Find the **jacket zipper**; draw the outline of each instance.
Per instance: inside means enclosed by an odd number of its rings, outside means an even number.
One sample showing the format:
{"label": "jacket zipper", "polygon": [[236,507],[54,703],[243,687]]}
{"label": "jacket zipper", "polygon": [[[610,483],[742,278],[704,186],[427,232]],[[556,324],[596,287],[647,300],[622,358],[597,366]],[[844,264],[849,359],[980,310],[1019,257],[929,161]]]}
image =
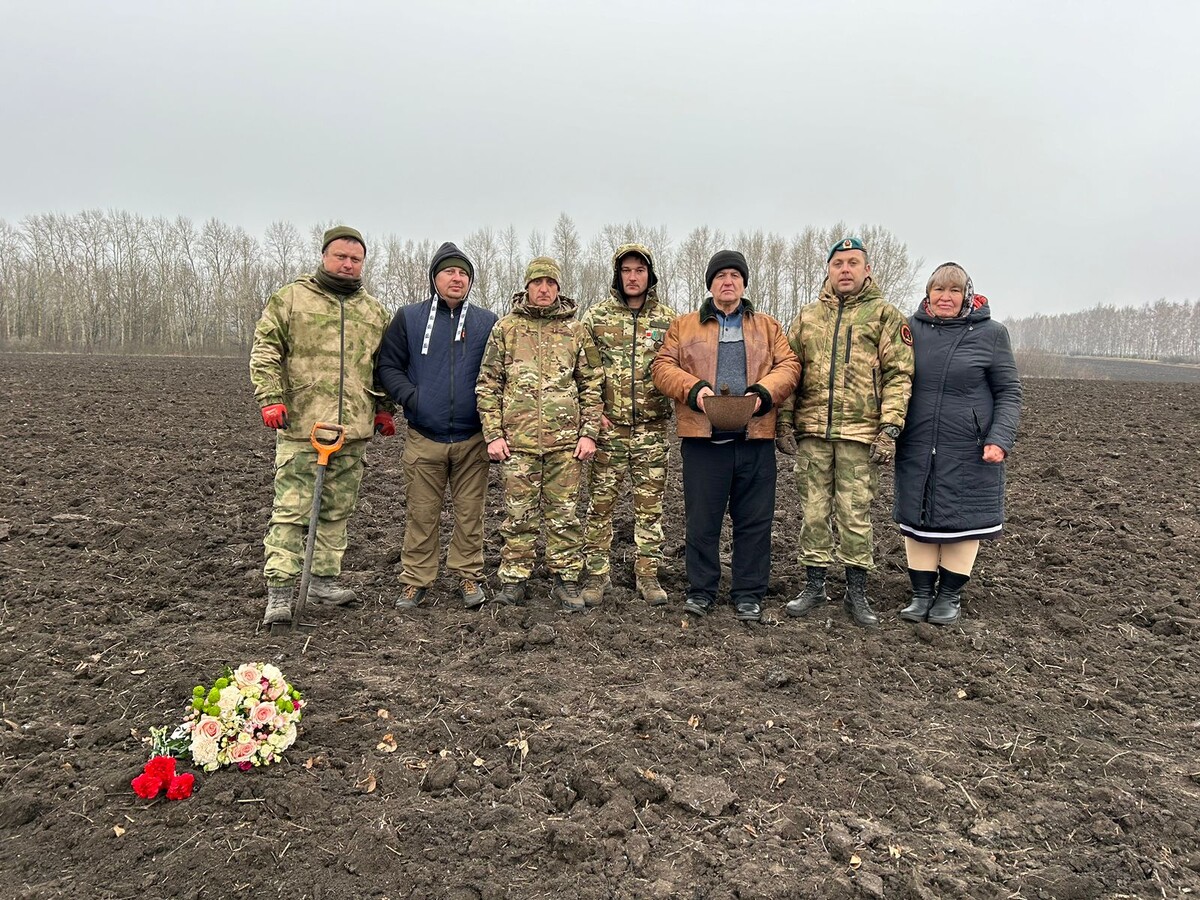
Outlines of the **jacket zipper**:
{"label": "jacket zipper", "polygon": [[[449,316],[450,340],[449,349],[449,404],[447,428],[448,434],[452,437],[454,433],[455,397],[454,352],[454,337],[456,333],[455,310],[449,309]],[[458,309],[460,317],[462,309],[461,305]],[[435,317],[437,301],[435,297]]]}
{"label": "jacket zipper", "polygon": [[543,319],[539,317],[536,321],[536,344],[537,350],[536,354],[538,378],[538,387],[537,391],[538,403],[538,453],[544,453],[544,439],[545,424],[543,420],[544,406],[544,375],[545,371],[544,360],[544,351],[542,329]]}
{"label": "jacket zipper", "polygon": [[633,329],[631,353],[631,387],[630,391],[631,407],[630,425],[631,429],[637,425],[636,391],[637,393],[638,356],[639,345],[638,338],[638,321],[641,309],[631,310],[633,318]]}
{"label": "jacket zipper", "polygon": [[829,391],[827,418],[826,439],[831,439],[832,431],[832,422],[834,403],[834,391],[836,367],[838,355],[837,348],[838,337],[840,330],[840,324],[843,314],[845,301],[839,298],[839,303],[834,336],[831,352],[831,360],[829,378]]}
{"label": "jacket zipper", "polygon": [[340,321],[339,379],[338,406],[338,424],[343,425],[343,409],[345,364],[345,297],[339,297]]}

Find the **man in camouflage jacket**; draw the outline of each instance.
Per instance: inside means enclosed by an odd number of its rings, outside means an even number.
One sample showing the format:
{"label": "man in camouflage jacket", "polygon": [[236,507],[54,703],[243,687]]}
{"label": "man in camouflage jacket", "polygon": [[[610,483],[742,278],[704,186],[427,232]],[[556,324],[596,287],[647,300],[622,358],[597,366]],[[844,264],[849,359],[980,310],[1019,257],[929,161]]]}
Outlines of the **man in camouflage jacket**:
{"label": "man in camouflage jacket", "polygon": [[892,461],[896,439],[904,425],[914,368],[911,332],[902,313],[889,303],[871,277],[866,248],[858,237],[848,237],[832,246],[828,258],[828,274],[818,300],[803,307],[789,329],[789,343],[803,365],[802,379],[792,400],[779,413],[777,443],[783,452],[795,454],[795,479],[803,511],[799,558],[806,569],[806,587],[787,606],[788,615],[802,616],[826,602],[825,573],[835,556],[831,517],[836,521],[839,540],[835,557],[846,566],[845,610],[857,624],[873,628],[879,621],[866,596],[866,573],[873,567],[870,507],[878,485],[878,465]]}
{"label": "man in camouflage jacket", "polygon": [[588,310],[583,321],[599,353],[604,375],[602,430],[591,466],[590,503],[584,530],[586,581],[581,595],[588,606],[600,604],[610,583],[610,554],[613,536],[613,510],[627,472],[633,488],[634,536],[637,554],[634,570],[636,589],[649,605],[665,604],[668,596],[657,581],[662,555],[663,533],[661,523],[668,454],[671,401],[656,388],[650,376],[650,366],[677,312],[657,299],[653,257],[649,249],[633,242],[618,247],[613,256],[613,277],[609,297]]}
{"label": "man in camouflage jacket", "polygon": [[309,439],[315,422],[345,426],[345,446],[330,457],[325,477],[313,556],[309,598],[319,603],[342,605],[355,601],[353,592],[336,584],[347,543],[347,523],[356,503],[363,472],[363,457],[373,430],[388,435],[395,434],[391,403],[374,381],[376,360],[389,317],[385,307],[360,286],[366,247],[360,232],[340,225],[324,233],[321,264],[315,274],[301,276],[271,295],[257,324],[250,356],[250,372],[264,425],[277,429],[273,511],[264,543],[268,598],[264,626],[290,622],[294,587],[302,568],[316,473],[316,452]]}
{"label": "man in camouflage jacket", "polygon": [[526,582],[532,574],[538,532],[545,533],[545,565],[558,579],[552,595],[568,612],[586,609],[577,585],[583,568],[581,528],[576,509],[582,463],[594,456],[603,406],[601,392],[603,373],[596,348],[582,323],[574,318],[576,302],[559,293],[560,269],[555,260],[541,256],[530,262],[525,275],[526,289],[514,295],[512,309],[492,330],[485,349],[477,386],[477,405],[490,460],[504,463],[505,518],[500,530],[504,541],[498,575],[502,586],[495,599],[501,603],[520,604],[526,600]]}

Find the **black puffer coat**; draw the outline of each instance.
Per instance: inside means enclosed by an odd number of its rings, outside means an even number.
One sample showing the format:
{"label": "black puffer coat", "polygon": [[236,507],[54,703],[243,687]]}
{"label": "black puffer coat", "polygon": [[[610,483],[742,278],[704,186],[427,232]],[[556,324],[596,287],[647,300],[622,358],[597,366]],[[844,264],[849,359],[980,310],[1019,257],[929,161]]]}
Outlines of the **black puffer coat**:
{"label": "black puffer coat", "polygon": [[1022,391],[1006,327],[993,321],[986,302],[962,318],[936,319],[922,307],[909,319],[915,349],[915,376],[904,429],[897,442],[893,520],[923,532],[967,532],[1001,525],[1004,517],[1005,464],[989,464],[982,460],[983,446],[993,443],[1010,453],[1016,438]]}

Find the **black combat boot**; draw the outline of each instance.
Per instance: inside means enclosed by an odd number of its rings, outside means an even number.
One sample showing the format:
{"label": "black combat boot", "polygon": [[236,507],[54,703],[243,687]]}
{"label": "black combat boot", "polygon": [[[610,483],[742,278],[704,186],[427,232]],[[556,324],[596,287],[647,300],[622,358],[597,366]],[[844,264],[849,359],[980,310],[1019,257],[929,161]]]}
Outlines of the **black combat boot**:
{"label": "black combat boot", "polygon": [[934,602],[935,588],[938,575],[936,571],[915,570],[910,568],[908,572],[913,592],[911,599],[908,605],[899,612],[899,617],[903,620],[916,623],[925,621],[930,609]]}
{"label": "black combat boot", "polygon": [[830,602],[825,590],[826,567],[806,566],[806,584],[803,590],[792,600],[787,603],[786,608],[787,615],[794,617],[806,616],[812,609]]}
{"label": "black combat boot", "polygon": [[872,609],[866,595],[866,584],[867,572],[865,568],[846,566],[846,589],[843,600],[843,607],[855,623],[863,627],[876,627],[880,624],[878,616]]}
{"label": "black combat boot", "polygon": [[927,621],[932,624],[945,626],[955,624],[960,616],[961,590],[970,579],[970,575],[957,574],[939,566],[939,583],[934,603],[928,612]]}

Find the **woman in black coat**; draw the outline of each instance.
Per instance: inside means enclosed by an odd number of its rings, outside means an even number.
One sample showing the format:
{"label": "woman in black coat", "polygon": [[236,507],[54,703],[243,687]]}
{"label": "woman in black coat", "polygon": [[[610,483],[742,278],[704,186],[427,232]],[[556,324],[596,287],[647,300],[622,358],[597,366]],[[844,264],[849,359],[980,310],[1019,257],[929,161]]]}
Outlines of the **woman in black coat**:
{"label": "woman in black coat", "polygon": [[907,621],[951,625],[959,619],[962,588],[969,579],[981,539],[994,539],[1002,533],[1004,514],[1005,460],[1015,441],[1022,391],[1006,328],[993,320],[985,297],[975,294],[968,274],[954,262],[939,266],[929,279],[922,304],[909,320],[915,350],[915,376],[904,429],[897,441],[893,516],[904,536],[913,597],[899,615]]}

